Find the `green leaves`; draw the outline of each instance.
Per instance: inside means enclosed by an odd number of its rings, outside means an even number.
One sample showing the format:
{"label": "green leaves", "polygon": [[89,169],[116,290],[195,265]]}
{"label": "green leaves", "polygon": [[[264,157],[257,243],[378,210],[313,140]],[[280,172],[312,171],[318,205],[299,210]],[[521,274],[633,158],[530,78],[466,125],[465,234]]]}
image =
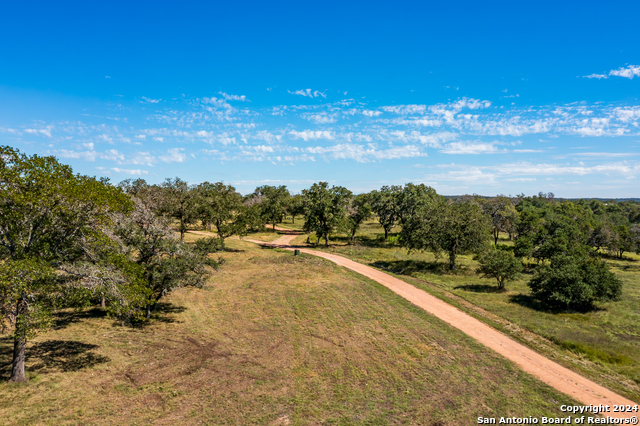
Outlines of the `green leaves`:
{"label": "green leaves", "polygon": [[[42,261],[31,259],[12,260],[8,259],[0,263],[0,315],[8,320],[10,326],[14,326],[14,334],[28,337],[32,337],[38,329],[48,328],[51,320],[51,311],[56,305],[60,290],[59,282],[52,268]],[[7,327],[3,320],[2,327]]]}
{"label": "green leaves", "polygon": [[610,272],[607,265],[600,259],[583,255],[567,255],[561,254],[552,257],[548,263],[538,267],[529,285],[534,295],[549,306],[580,309],[591,308],[595,301],[614,301],[620,299],[622,291],[622,283],[614,274]]}
{"label": "green leaves", "polygon": [[506,282],[514,280],[518,278],[523,268],[521,261],[514,256],[512,251],[504,250],[491,249],[479,256],[478,260],[480,265],[476,272],[484,278],[493,278],[497,280],[499,289],[504,289]]}
{"label": "green leaves", "polygon": [[438,257],[444,252],[449,256],[450,269],[454,271],[456,255],[460,253],[475,252],[481,251],[485,246],[489,231],[489,225],[479,206],[471,202],[456,202],[449,200],[441,199],[437,201],[425,203],[416,208],[415,212],[405,220],[400,236],[401,245],[411,250],[430,250]]}
{"label": "green leaves", "polygon": [[408,183],[404,187],[398,186],[384,186],[378,191],[372,191],[370,195],[370,200],[373,212],[377,215],[379,221],[385,232],[385,240],[388,240],[388,235],[391,230],[398,222],[404,226],[405,222],[410,219],[418,210],[426,208],[430,204],[439,196],[434,189],[423,184],[416,185],[412,183]]}
{"label": "green leaves", "polygon": [[286,187],[282,185],[277,187],[267,185],[256,188],[254,194],[261,199],[260,205],[261,215],[265,223],[271,223],[275,229],[276,223],[281,223],[284,219],[289,201],[290,197],[290,194]]}
{"label": "green leaves", "polygon": [[305,208],[305,222],[303,229],[308,233],[312,232],[325,237],[325,245],[329,245],[329,235],[337,230],[343,230],[347,228],[347,210],[352,193],[344,187],[336,186],[329,188],[327,181],[314,184],[310,189],[303,191],[303,196]]}
{"label": "green leaves", "polygon": [[209,253],[216,251],[220,248],[220,241],[215,238],[202,239],[193,246],[180,241],[162,218],[157,217],[149,207],[140,200],[135,199],[135,210],[127,215],[121,214],[114,217],[113,233],[120,246],[120,251],[140,269],[141,283],[148,295],[145,301],[149,304],[158,300],[163,296],[177,288],[188,286],[202,287],[210,274],[210,268],[217,269],[221,263],[209,257]]}
{"label": "green leaves", "polygon": [[36,257],[51,262],[70,260],[79,255],[79,244],[83,236],[109,221],[108,212],[116,210],[125,211],[130,208],[130,200],[122,191],[96,179],[73,174],[71,168],[61,164],[53,157],[26,156],[8,147],[0,147],[0,186],[2,193],[0,200],[0,244],[4,249],[0,254],[5,257],[16,259]]}

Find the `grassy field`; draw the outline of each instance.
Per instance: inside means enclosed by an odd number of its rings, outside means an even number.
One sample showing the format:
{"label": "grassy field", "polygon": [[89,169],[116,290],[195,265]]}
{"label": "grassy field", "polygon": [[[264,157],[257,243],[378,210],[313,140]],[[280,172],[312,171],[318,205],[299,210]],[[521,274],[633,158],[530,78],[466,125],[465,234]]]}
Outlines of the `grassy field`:
{"label": "grassy field", "polygon": [[[347,236],[332,236],[332,245],[328,250],[321,245],[313,247],[343,255],[357,261],[386,271],[455,305],[524,342],[551,358],[640,403],[640,255],[626,254],[624,260],[606,258],[612,270],[624,283],[622,301],[600,304],[597,310],[585,313],[573,312],[554,312],[545,309],[534,300],[526,283],[530,276],[531,270],[521,280],[508,284],[505,292],[498,292],[495,281],[481,278],[474,273],[478,263],[469,256],[458,256],[460,268],[454,275],[447,270],[447,259],[436,259],[432,253],[409,253],[394,242],[395,234],[390,237],[390,243],[382,242],[383,230],[376,222],[368,221],[358,234],[354,245],[349,245]],[[305,245],[306,235],[296,238],[294,244]],[[504,238],[500,243],[511,244]]]}
{"label": "grassy field", "polygon": [[27,366],[31,382],[17,385],[7,383],[12,342],[5,338],[0,339],[0,416],[3,424],[97,424],[325,425],[474,425],[476,416],[561,416],[560,405],[574,402],[524,373],[489,350],[377,284],[319,258],[259,247],[239,240],[229,239],[227,245],[232,251],[221,254],[228,261],[212,279],[210,288],[181,290],[167,297],[150,322],[141,328],[126,328],[103,316],[100,310],[61,313],[54,329],[29,342]]}

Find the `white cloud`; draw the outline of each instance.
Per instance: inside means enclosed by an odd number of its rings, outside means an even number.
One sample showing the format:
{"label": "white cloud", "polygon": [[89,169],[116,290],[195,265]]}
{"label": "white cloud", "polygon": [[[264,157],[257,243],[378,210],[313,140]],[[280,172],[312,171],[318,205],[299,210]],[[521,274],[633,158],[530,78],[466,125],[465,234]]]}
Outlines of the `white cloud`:
{"label": "white cloud", "polygon": [[[381,111],[367,110],[362,110],[362,114],[368,117],[376,117],[382,114],[382,112]],[[345,93],[346,95],[346,92]]]}
{"label": "white cloud", "polygon": [[273,146],[263,145],[259,145],[257,146],[245,147],[241,148],[243,149],[245,153],[248,152],[257,153],[255,152],[264,153],[271,153],[275,152],[275,148]]}
{"label": "white cloud", "polygon": [[115,167],[110,169],[116,172],[116,173],[120,173],[128,175],[143,175],[141,174],[147,175],[148,173],[147,171],[138,169],[123,169]]}
{"label": "white cloud", "polygon": [[408,105],[388,106],[381,107],[382,110],[393,113],[401,115],[410,115],[421,114],[425,113],[427,109],[427,105],[421,105],[412,104]]}
{"label": "white cloud", "polygon": [[43,135],[48,137],[51,138],[52,136],[51,131],[53,128],[53,126],[47,126],[46,128],[34,129],[30,128],[24,129],[24,132],[31,134],[39,135]]}
{"label": "white cloud", "polygon": [[301,115],[301,117],[313,123],[318,124],[326,124],[333,123],[337,121],[335,114],[320,113],[318,114],[306,113]]}
{"label": "white cloud", "polygon": [[326,98],[326,94],[322,92],[316,91],[318,90],[312,91],[312,89],[305,89],[303,90],[297,90],[293,91],[287,90],[288,93],[298,95],[314,98],[315,97],[321,97]]}
{"label": "white cloud", "polygon": [[264,141],[270,143],[275,143],[280,142],[282,138],[282,134],[276,134],[272,132],[265,130],[261,130],[252,135],[250,135],[251,138]]}
{"label": "white cloud", "polygon": [[373,160],[387,160],[426,156],[427,154],[422,152],[419,146],[411,145],[396,147],[392,147],[385,149],[379,149],[372,144],[362,145],[348,144],[338,144],[327,147],[313,147],[305,148],[304,151],[312,154],[328,156],[333,159],[351,159],[360,162],[365,162]]}
{"label": "white cloud", "polygon": [[545,163],[537,164],[523,162],[519,163],[506,164],[495,168],[501,173],[508,175],[582,175],[595,174],[619,174],[626,175],[640,172],[640,168],[626,163],[611,163],[589,166],[580,163],[576,165],[560,164],[551,164]]}
{"label": "white cloud", "polygon": [[583,76],[583,78],[594,79],[606,79],[609,77],[605,74],[589,74],[591,75]]}
{"label": "white cloud", "polygon": [[315,140],[320,139],[333,140],[334,138],[330,131],[317,131],[307,130],[300,132],[294,130],[288,133],[295,138],[303,139],[304,141]]}
{"label": "white cloud", "polygon": [[572,153],[568,156],[576,157],[575,156],[587,157],[604,158],[630,157],[640,155],[640,153],[620,153],[598,152],[583,152],[581,153]]}
{"label": "white cloud", "polygon": [[143,96],[142,97],[142,98],[145,102],[150,103],[156,104],[163,100],[161,99],[154,99]]}
{"label": "white cloud", "polygon": [[167,163],[181,163],[185,161],[187,156],[181,152],[185,150],[182,148],[172,148],[167,151],[167,154],[159,157],[160,160]]}
{"label": "white cloud", "polygon": [[127,161],[128,164],[143,165],[152,166],[156,161],[155,157],[154,157],[148,152],[136,152],[132,158]]}
{"label": "white cloud", "polygon": [[120,153],[118,150],[112,149],[107,151],[100,156],[102,159],[114,161],[124,161],[125,157],[124,154]]}
{"label": "white cloud", "polygon": [[82,159],[86,161],[90,161],[92,162],[96,160],[100,155],[100,154],[95,151],[77,151],[64,149],[60,149],[53,152],[58,157],[63,158],[78,159]]}
{"label": "white cloud", "polygon": [[490,154],[504,152],[507,150],[498,150],[495,145],[495,142],[490,143],[474,142],[452,142],[446,146],[442,149],[440,151],[447,154]]}
{"label": "white cloud", "polygon": [[613,114],[618,120],[624,123],[629,123],[635,120],[640,119],[640,107],[618,107],[613,109]]}
{"label": "white cloud", "polygon": [[495,183],[496,173],[485,172],[477,167],[468,167],[463,170],[450,171],[445,173],[427,175],[431,179],[446,181],[462,182],[470,184],[476,183],[477,184],[491,184]]}
{"label": "white cloud", "polygon": [[640,77],[640,66],[634,65],[630,65],[626,67],[627,68],[622,67],[618,69],[609,71],[609,74],[593,74],[582,77],[592,79],[594,78],[599,79],[606,79],[610,76],[616,76],[631,79],[635,77]]}
{"label": "white cloud", "polygon": [[245,95],[237,96],[239,95],[231,95],[223,92],[219,92],[220,96],[221,94],[225,100],[248,101],[247,100]]}
{"label": "white cloud", "polygon": [[633,77],[640,76],[640,66],[634,65],[630,65],[626,68],[622,68],[622,67],[617,70],[610,70],[609,75],[622,77],[626,78],[633,79]]}

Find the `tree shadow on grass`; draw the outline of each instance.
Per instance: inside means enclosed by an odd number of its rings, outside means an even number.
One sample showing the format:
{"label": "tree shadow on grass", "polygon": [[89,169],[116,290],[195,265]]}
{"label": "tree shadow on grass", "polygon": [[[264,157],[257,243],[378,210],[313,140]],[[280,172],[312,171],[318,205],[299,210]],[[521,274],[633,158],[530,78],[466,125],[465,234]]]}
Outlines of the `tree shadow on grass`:
{"label": "tree shadow on grass", "polygon": [[424,273],[426,272],[439,275],[448,275],[466,272],[466,268],[459,264],[456,271],[451,272],[447,263],[441,262],[431,262],[412,260],[399,260],[397,261],[377,261],[370,263],[370,266],[402,275],[413,276],[417,273]]}
{"label": "tree shadow on grass", "polygon": [[[155,323],[159,322],[172,324],[181,322],[173,316],[187,311],[187,307],[175,305],[169,302],[158,302],[156,306],[151,311],[151,316],[150,320],[143,319],[134,321],[129,325],[132,327],[142,329],[152,325]],[[117,326],[122,326],[121,322],[117,321],[112,325]]]}
{"label": "tree shadow on grass", "polygon": [[215,253],[226,253],[224,252],[233,253],[243,253],[246,251],[241,249],[236,249],[225,247],[224,249]]}
{"label": "tree shadow on grass", "polygon": [[604,252],[599,252],[598,255],[600,258],[614,261],[627,262],[639,262],[640,260],[629,257],[624,255],[620,258],[616,255],[610,253]]}
{"label": "tree shadow on grass", "polygon": [[77,341],[65,340],[49,340],[37,343],[32,346],[27,348],[27,360],[36,363],[29,368],[35,371],[60,371],[64,372],[77,371],[81,369],[110,361],[108,357],[92,352],[100,346]]}
{"label": "tree shadow on grass", "polygon": [[[383,234],[378,235],[374,238],[369,237],[365,236],[355,236],[355,244],[373,248],[380,248],[399,247],[397,240],[397,233],[389,233],[389,240],[385,241]],[[334,237],[337,241],[338,239],[343,240],[345,244],[350,243],[350,237]]]}
{"label": "tree shadow on grass", "polygon": [[[108,357],[95,353],[94,350],[100,346],[71,340],[46,340],[48,341],[39,342],[32,344],[28,344],[26,352],[27,371],[35,371],[47,373],[52,372],[69,372],[76,371],[111,361]],[[11,338],[4,338],[0,340],[0,380],[7,380],[10,376],[12,364],[13,342]]]}
{"label": "tree shadow on grass", "polygon": [[473,292],[480,293],[501,293],[507,290],[505,289],[499,289],[496,285],[474,284],[467,285],[460,285],[452,288],[456,289]]}
{"label": "tree shadow on grass", "polygon": [[94,318],[106,318],[106,312],[99,308],[90,308],[92,309],[76,310],[72,310],[57,312],[55,315],[52,328],[56,330],[64,328],[73,323],[79,322],[83,320]]}
{"label": "tree shadow on grass", "polygon": [[594,305],[568,308],[563,306],[551,305],[546,304],[531,295],[521,294],[510,296],[509,301],[520,305],[540,312],[556,314],[563,313],[580,313],[582,314],[592,312],[605,310]]}

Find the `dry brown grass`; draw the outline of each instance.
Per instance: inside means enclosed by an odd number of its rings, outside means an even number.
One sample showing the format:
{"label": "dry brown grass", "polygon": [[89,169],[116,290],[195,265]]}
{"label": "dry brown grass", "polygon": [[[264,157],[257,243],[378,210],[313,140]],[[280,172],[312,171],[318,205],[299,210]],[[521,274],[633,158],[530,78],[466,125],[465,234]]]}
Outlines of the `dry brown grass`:
{"label": "dry brown grass", "polygon": [[[477,416],[499,416],[560,415],[559,406],[572,401],[535,380],[458,331],[418,309],[381,286],[322,259],[262,248],[237,240],[228,240],[228,245],[237,251],[222,254],[228,261],[214,277],[210,289],[181,291],[170,295],[148,326],[138,328],[122,328],[96,311],[61,316],[59,327],[35,339],[29,346],[28,369],[33,380],[24,385],[0,383],[0,417],[5,424],[181,424],[243,425],[363,424],[473,425]],[[9,341],[0,340],[0,363],[9,362]],[[6,366],[2,371],[3,380],[9,376]]]}

